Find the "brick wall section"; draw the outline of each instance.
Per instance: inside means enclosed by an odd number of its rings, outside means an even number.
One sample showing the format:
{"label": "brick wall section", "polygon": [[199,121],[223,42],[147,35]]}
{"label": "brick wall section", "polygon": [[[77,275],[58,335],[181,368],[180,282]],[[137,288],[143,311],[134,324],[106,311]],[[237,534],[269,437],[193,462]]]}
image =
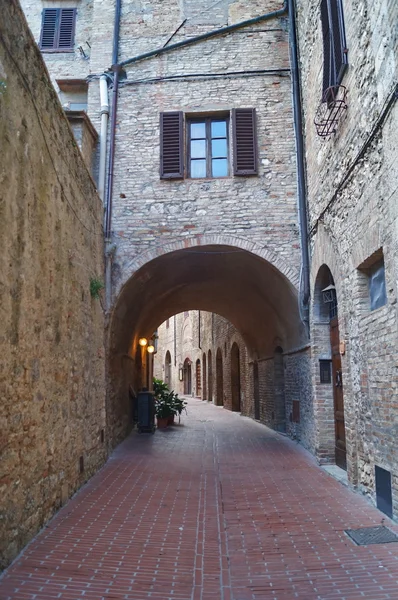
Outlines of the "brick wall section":
{"label": "brick wall section", "polygon": [[[358,162],[356,157],[383,111],[397,82],[398,40],[396,28],[398,5],[387,0],[343,2],[348,52],[349,66],[342,83],[348,90],[348,110],[335,135],[328,142],[317,138],[313,124],[313,118],[321,96],[322,58],[321,27],[318,6],[302,3],[298,6],[298,21],[304,106],[309,209],[311,225],[312,265],[312,285],[314,289],[319,268],[325,263],[330,268],[337,290],[340,336],[347,346],[342,361],[349,480],[375,500],[374,467],[378,465],[392,472],[394,512],[396,517],[398,508],[397,470],[398,458],[396,440],[392,425],[397,416],[397,299],[397,229],[398,218],[397,183],[398,179],[396,133],[398,122],[398,105],[393,103],[382,125]],[[388,302],[384,307],[371,312],[366,279],[358,268],[381,247],[384,254]],[[330,389],[315,385],[315,404],[319,457],[326,458],[333,442],[327,422],[333,410]],[[323,345],[321,328],[316,324],[316,294],[312,294],[315,304],[312,309],[313,373],[315,384],[318,359]]]}
{"label": "brick wall section", "polygon": [[[101,443],[101,430],[105,428],[103,314],[99,301],[90,297],[90,277],[103,277],[102,249],[103,245],[101,204],[44,66],[40,53],[34,45],[22,13],[15,0],[2,4],[0,59],[0,110],[2,159],[0,169],[1,223],[2,321],[0,343],[1,363],[0,449],[2,458],[0,474],[0,545],[2,549],[0,567],[6,566],[61,505],[96,471],[106,458],[105,444]],[[84,461],[84,473],[79,472],[80,456]]]}
{"label": "brick wall section", "polygon": [[[113,230],[117,250],[115,258],[115,283],[119,286],[130,274],[127,268],[133,259],[154,247],[202,234],[228,234],[265,245],[298,270],[300,260],[297,222],[294,139],[293,135],[289,77],[267,77],[194,80],[125,86],[120,88],[116,142]],[[159,112],[171,110],[189,112],[230,110],[235,107],[253,107],[257,108],[260,167],[260,176],[249,178],[229,177],[225,179],[203,180],[163,181],[159,179]],[[229,71],[289,68],[287,34],[281,21],[272,21],[247,30],[212,40],[127,68],[128,80],[191,73],[221,73]],[[121,60],[162,44],[184,18],[179,2],[170,2],[166,13],[161,2],[152,1],[141,11],[124,3],[121,25]],[[92,68],[97,69],[109,60],[102,34],[94,42]],[[189,23],[175,36],[174,42],[207,30],[210,24]],[[94,11],[94,29],[102,30],[113,15],[110,5],[101,12]],[[97,83],[93,82],[90,90],[89,114],[95,123],[98,115]],[[250,10],[252,16],[274,9],[280,3],[264,1],[253,4]],[[248,11],[235,3],[235,19],[248,17]]]}

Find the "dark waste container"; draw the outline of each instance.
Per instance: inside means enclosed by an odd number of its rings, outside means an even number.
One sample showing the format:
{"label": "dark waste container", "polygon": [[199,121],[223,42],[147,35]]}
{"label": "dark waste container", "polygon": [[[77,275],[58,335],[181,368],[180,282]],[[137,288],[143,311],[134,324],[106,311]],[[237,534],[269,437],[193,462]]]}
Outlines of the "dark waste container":
{"label": "dark waste container", "polygon": [[137,400],[137,414],[138,420],[137,427],[139,433],[146,432],[153,433],[155,430],[155,425],[154,421],[155,413],[154,399],[153,394],[148,391],[142,391],[138,393]]}

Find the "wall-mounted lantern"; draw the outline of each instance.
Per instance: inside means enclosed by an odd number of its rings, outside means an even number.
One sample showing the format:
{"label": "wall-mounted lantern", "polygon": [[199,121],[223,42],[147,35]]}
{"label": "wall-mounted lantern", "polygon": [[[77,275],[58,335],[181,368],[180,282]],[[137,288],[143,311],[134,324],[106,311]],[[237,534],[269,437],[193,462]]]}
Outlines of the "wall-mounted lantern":
{"label": "wall-mounted lantern", "polygon": [[332,303],[336,301],[336,289],[334,285],[330,283],[330,285],[323,289],[322,292],[323,302],[326,303]]}
{"label": "wall-mounted lantern", "polygon": [[144,347],[148,344],[148,340],[147,339],[143,337],[144,338],[140,338],[138,342],[141,347]]}
{"label": "wall-mounted lantern", "polygon": [[147,348],[147,352],[150,354],[154,353],[155,349],[154,345],[150,344]]}

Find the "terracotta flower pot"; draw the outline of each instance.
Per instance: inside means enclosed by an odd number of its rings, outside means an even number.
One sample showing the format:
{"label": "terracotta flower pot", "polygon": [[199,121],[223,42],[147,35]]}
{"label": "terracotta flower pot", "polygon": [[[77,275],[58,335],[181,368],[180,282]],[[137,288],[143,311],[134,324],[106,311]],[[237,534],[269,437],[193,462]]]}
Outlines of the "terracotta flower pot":
{"label": "terracotta flower pot", "polygon": [[174,414],[168,417],[168,425],[173,425],[174,423],[175,416]]}
{"label": "terracotta flower pot", "polygon": [[168,418],[161,418],[157,417],[157,427],[160,428],[167,428],[168,424]]}

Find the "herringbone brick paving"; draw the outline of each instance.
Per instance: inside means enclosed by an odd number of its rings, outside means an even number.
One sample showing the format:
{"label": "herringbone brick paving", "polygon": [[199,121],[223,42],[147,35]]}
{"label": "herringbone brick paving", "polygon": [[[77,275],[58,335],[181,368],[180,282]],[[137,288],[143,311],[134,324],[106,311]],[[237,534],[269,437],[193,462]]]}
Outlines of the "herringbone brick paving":
{"label": "herringbone brick paving", "polygon": [[[313,458],[299,445],[251,420],[198,400],[191,400],[181,425],[150,435],[133,434],[117,448],[105,466],[64,508],[25,550],[0,580],[0,600],[257,600],[363,600],[398,599],[398,543],[358,547],[344,535],[344,529],[380,525],[384,515],[320,469]],[[385,518],[385,523],[397,531],[398,527]]]}

